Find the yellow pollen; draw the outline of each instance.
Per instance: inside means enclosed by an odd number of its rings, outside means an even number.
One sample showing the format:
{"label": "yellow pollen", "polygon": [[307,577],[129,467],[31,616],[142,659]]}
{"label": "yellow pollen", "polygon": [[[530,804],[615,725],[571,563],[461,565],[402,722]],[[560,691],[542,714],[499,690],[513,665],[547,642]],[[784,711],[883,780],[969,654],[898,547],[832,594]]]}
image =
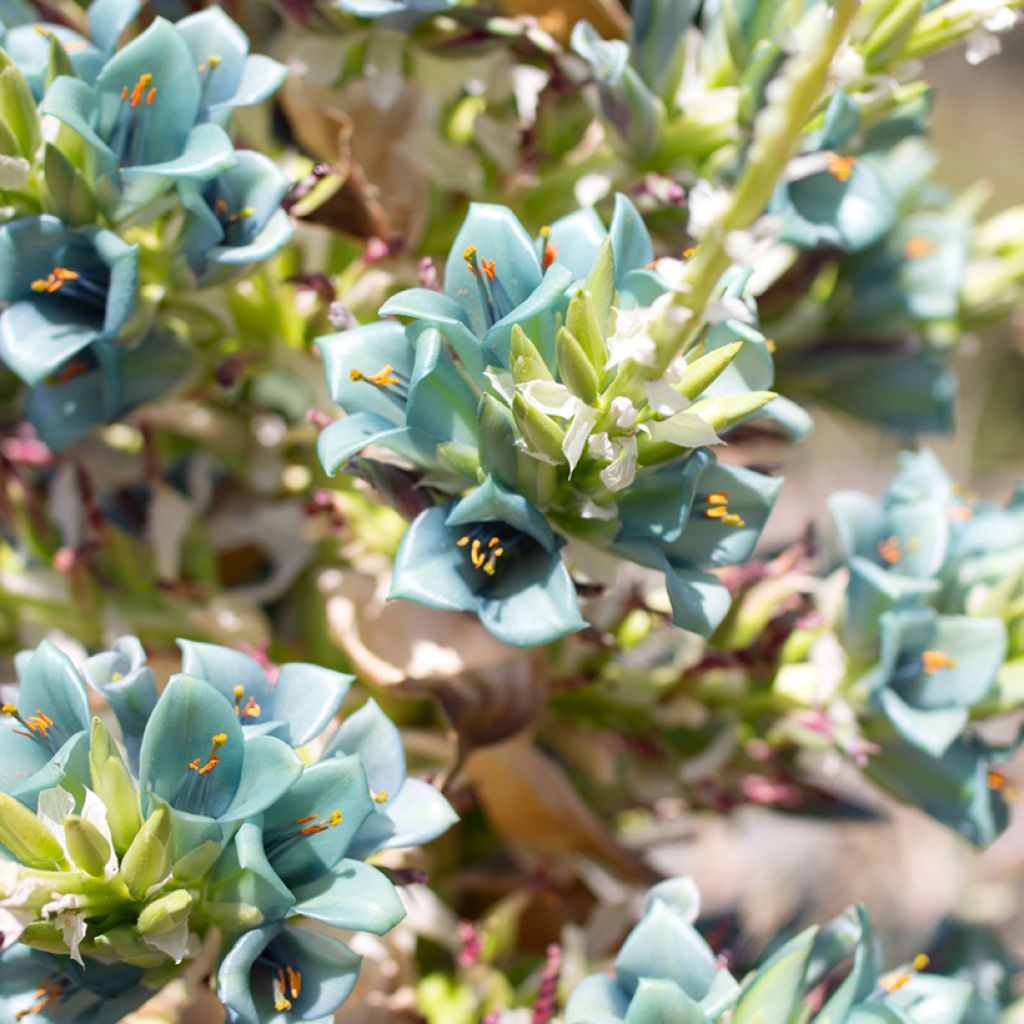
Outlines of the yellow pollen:
{"label": "yellow pollen", "polygon": [[921,953],[916,956],[912,962],[912,968],[916,971],[920,972],[926,969],[931,961],[928,955]]}
{"label": "yellow pollen", "polygon": [[726,505],[728,502],[728,492],[714,492],[704,496],[704,501],[709,505]]}
{"label": "yellow pollen", "polygon": [[684,249],[681,254],[683,259],[690,259],[696,254],[698,250],[698,246],[692,246]]}
{"label": "yellow pollen", "polygon": [[364,381],[375,385],[375,386],[383,388],[389,385],[397,385],[401,383],[400,379],[395,373],[392,364],[385,364],[382,368],[372,375],[367,375],[357,369],[350,370],[350,379],[354,382]]}
{"label": "yellow pollen", "polygon": [[849,180],[856,162],[855,158],[849,156],[845,157],[835,153],[829,153],[827,159],[827,168],[828,172],[832,177],[841,182],[845,182]]}
{"label": "yellow pollen", "polygon": [[739,528],[745,527],[746,524],[742,517],[734,513],[731,513],[722,518],[721,522],[725,525],[730,525]]}
{"label": "yellow pollen", "polygon": [[280,968],[277,973],[276,983],[274,987],[274,1004],[275,1008],[278,1012],[289,1011],[292,1009],[292,1003],[287,997],[286,993],[288,980],[284,968]]}
{"label": "yellow pollen", "polygon": [[371,791],[372,797],[375,802],[379,804],[387,803],[389,796],[387,791]]}
{"label": "yellow pollen", "polygon": [[716,519],[724,519],[729,514],[726,506],[722,505],[723,506],[714,506],[706,509],[704,514],[707,518]]}
{"label": "yellow pollen", "polygon": [[222,61],[221,55],[214,53],[208,54],[207,62],[210,68],[217,68]]}
{"label": "yellow pollen", "polygon": [[253,216],[255,212],[254,207],[248,206],[241,209],[238,214],[238,217],[243,218],[248,218]]}
{"label": "yellow pollen", "polygon": [[902,988],[912,980],[914,976],[912,972],[900,971],[883,976],[879,981],[879,986],[886,992],[891,994]]}
{"label": "yellow pollen", "polygon": [[233,694],[236,700],[240,700],[244,695],[244,687],[241,685],[236,685],[233,689]]}
{"label": "yellow pollen", "polygon": [[475,259],[477,253],[477,249],[475,245],[469,245],[464,249],[463,258],[468,264]]}
{"label": "yellow pollen", "polygon": [[902,558],[902,553],[899,540],[896,536],[891,536],[882,541],[878,542],[877,549],[880,558],[886,563],[890,565],[897,564]]}
{"label": "yellow pollen", "polygon": [[956,659],[940,650],[929,649],[924,651],[922,655],[924,670],[927,674],[932,674],[942,669],[948,669],[955,668],[957,664]]}
{"label": "yellow pollen", "polygon": [[474,567],[479,568],[483,565],[486,559],[484,555],[480,552],[481,544],[480,539],[474,539],[471,546],[471,557]]}
{"label": "yellow pollen", "polygon": [[331,827],[335,827],[343,822],[343,815],[340,810],[336,810],[329,816],[328,822]]}
{"label": "yellow pollen", "polygon": [[766,347],[769,352],[774,354],[777,349],[777,345],[774,339],[768,337],[765,341]]}
{"label": "yellow pollen", "polygon": [[214,749],[218,749],[226,744],[228,740],[226,733],[218,733],[212,737],[212,742]]}
{"label": "yellow pollen", "polygon": [[470,542],[470,536],[467,534],[459,538],[456,542],[456,547],[463,547],[467,546]]}
{"label": "yellow pollen", "polygon": [[51,293],[58,291],[65,282],[78,279],[79,274],[75,271],[59,266],[53,269],[47,277],[34,280],[31,284],[32,291]]}
{"label": "yellow pollen", "polygon": [[931,253],[936,247],[934,240],[924,235],[916,235],[909,238],[905,243],[903,248],[904,254],[908,259],[913,260],[919,259]]}
{"label": "yellow pollen", "polygon": [[18,710],[16,706],[10,703],[5,703],[0,710],[6,715],[12,717],[17,716]]}
{"label": "yellow pollen", "polygon": [[541,238],[545,240],[550,239],[551,229],[549,225],[545,225],[540,228],[539,234]]}

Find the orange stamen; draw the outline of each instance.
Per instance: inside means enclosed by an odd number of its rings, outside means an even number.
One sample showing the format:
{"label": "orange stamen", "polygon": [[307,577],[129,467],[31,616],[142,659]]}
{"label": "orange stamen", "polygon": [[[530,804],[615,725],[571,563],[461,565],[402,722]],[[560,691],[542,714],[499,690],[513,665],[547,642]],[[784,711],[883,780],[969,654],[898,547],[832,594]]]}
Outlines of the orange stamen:
{"label": "orange stamen", "polygon": [[883,561],[890,565],[897,564],[902,558],[902,553],[899,540],[896,536],[891,536],[879,542],[877,546],[877,550],[879,555]]}
{"label": "orange stamen", "polygon": [[923,664],[925,673],[932,674],[942,669],[948,669],[955,668],[957,663],[956,659],[942,651],[933,649],[923,651],[922,657]]}
{"label": "orange stamen", "polygon": [[904,245],[904,254],[908,259],[913,260],[919,259],[931,253],[936,247],[934,240],[924,235],[916,235],[908,238]]}
{"label": "orange stamen", "polygon": [[828,172],[832,177],[841,182],[845,182],[849,180],[856,162],[856,158],[849,156],[845,157],[835,153],[829,153],[827,159],[827,168]]}

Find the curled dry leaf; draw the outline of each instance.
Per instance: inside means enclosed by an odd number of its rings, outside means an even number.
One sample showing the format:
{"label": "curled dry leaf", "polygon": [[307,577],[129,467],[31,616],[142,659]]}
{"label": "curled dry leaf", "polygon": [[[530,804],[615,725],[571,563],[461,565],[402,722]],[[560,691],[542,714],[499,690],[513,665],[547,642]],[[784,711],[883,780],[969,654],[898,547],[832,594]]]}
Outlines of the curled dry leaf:
{"label": "curled dry leaf", "polygon": [[588,20],[603,38],[620,38],[626,35],[630,26],[630,16],[617,0],[566,0],[556,5],[546,0],[502,0],[502,9],[509,15],[530,15],[536,18],[542,29],[563,43],[567,43],[573,27],[580,20]]}

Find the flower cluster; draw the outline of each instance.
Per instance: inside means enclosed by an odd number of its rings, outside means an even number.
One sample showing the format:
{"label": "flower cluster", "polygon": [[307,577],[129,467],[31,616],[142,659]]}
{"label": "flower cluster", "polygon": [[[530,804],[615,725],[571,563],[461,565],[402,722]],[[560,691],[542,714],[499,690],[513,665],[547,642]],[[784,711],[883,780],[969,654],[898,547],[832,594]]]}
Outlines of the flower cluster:
{"label": "flower cluster", "polygon": [[566,1013],[567,1024],[625,1021],[648,1024],[686,1021],[701,1024],[730,1021],[783,1021],[802,1013],[813,1024],[857,1024],[869,1021],[897,1021],[909,1024],[965,1024],[973,987],[963,980],[925,972],[930,959],[923,954],[885,974],[880,970],[878,941],[864,908],[852,909],[820,929],[811,927],[778,947],[761,965],[739,980],[733,976],[695,926],[700,910],[700,895],[692,879],[681,878],[659,883],[645,895],[643,917],[625,940],[614,962],[614,975],[596,975],[581,982],[571,994]]}
{"label": "flower cluster", "polygon": [[[428,784],[407,777],[401,737],[372,700],[323,738],[348,690],[351,677],[307,664],[285,663],[271,677],[263,664],[233,649],[181,640],[182,668],[160,693],[139,641],[129,636],[77,668],[48,641],[19,657],[19,685],[3,706],[0,838],[7,858],[0,863],[0,930],[3,934],[1,1005],[11,1020],[114,1022],[143,1002],[211,942],[218,956],[217,993],[234,1021],[255,1024],[285,1012],[306,1020],[324,1018],[346,999],[356,981],[360,958],[329,932],[330,927],[384,934],[404,916],[403,906],[387,876],[364,861],[378,849],[423,843],[444,831],[455,818],[445,799]],[[107,701],[124,743],[119,747],[101,717],[90,718],[87,687]],[[298,755],[316,740],[317,760]],[[304,921],[329,926],[314,931]]]}
{"label": "flower cluster", "polygon": [[385,302],[380,314],[409,320],[366,325],[320,339],[332,395],[349,414],[322,432],[318,452],[330,473],[372,444],[392,450],[416,470],[395,500],[428,506],[417,514],[397,554],[392,594],[435,607],[474,612],[496,637],[519,646],[537,645],[583,628],[576,592],[563,558],[563,545],[571,541],[570,561],[583,563],[593,551],[663,572],[677,625],[708,635],[728,612],[728,591],[709,569],[741,562],[751,554],[781,481],[719,461],[710,450],[731,428],[764,410],[791,419],[790,407],[765,388],[772,382],[771,354],[751,306],[734,293],[723,297],[694,347],[667,360],[665,321],[676,319],[665,277],[679,261],[655,261],[651,242],[632,204],[620,195],[608,233],[591,211],[566,217],[532,240],[508,209],[473,205],[447,261],[443,291],[420,288],[400,293]]}
{"label": "flower cluster", "polygon": [[29,388],[26,416],[50,447],[63,448],[94,424],[105,422],[169,389],[188,367],[189,359],[157,312],[168,294],[224,281],[277,252],[291,238],[291,223],[280,205],[289,181],[271,159],[257,152],[236,152],[224,127],[233,109],[259,103],[278,89],[286,69],[266,56],[250,54],[247,36],[217,7],[171,23],[159,18],[119,49],[116,41],[137,17],[140,4],[97,1],[88,10],[88,36],[48,22],[17,25],[0,38],[0,105],[8,127],[2,140],[10,221],[0,228],[0,358]]}

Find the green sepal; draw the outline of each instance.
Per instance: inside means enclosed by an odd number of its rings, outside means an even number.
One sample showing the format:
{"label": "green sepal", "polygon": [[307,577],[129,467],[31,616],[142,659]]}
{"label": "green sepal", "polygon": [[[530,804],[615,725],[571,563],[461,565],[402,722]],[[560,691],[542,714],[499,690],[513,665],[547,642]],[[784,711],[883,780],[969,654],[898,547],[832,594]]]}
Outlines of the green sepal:
{"label": "green sepal", "polygon": [[193,903],[192,895],[185,889],[177,889],[148,904],[139,915],[137,925],[139,933],[144,936],[161,936],[177,928],[190,917]]}
{"label": "green sepal", "polygon": [[723,373],[739,354],[745,342],[740,341],[730,344],[724,345],[704,354],[688,365],[679,380],[673,386],[678,393],[692,401],[700,395]]}
{"label": "green sepal", "polygon": [[763,964],[744,988],[731,1018],[733,1024],[764,1024],[770,1020],[774,1024],[790,1024],[798,1019],[797,1015],[801,1005],[807,967],[817,930],[812,926],[788,942]]}
{"label": "green sepal", "polygon": [[514,324],[511,329],[510,342],[510,365],[515,382],[522,383],[536,380],[553,381],[554,378],[542,355],[519,324]]}
{"label": "green sepal", "polygon": [[[566,326],[586,354],[595,371],[601,374],[607,362],[608,354],[602,323],[607,324],[610,314],[613,289],[609,294],[606,307],[602,298],[600,301],[593,290],[589,292],[580,290],[571,298],[567,311]],[[602,244],[601,252],[607,250],[609,261],[612,261],[610,240],[606,239]],[[613,272],[613,262],[609,262]]]}
{"label": "green sepal", "polygon": [[36,815],[17,799],[5,793],[0,793],[0,841],[17,859],[30,868],[46,870],[65,866],[66,862],[63,849],[57,839]]}
{"label": "green sepal", "polygon": [[547,508],[554,499],[558,484],[558,475],[557,468],[547,463],[534,458],[525,452],[519,451],[517,455],[517,490],[535,507],[542,510]]}
{"label": "green sepal", "polygon": [[869,72],[878,72],[897,61],[905,49],[920,18],[923,8],[923,0],[901,0],[882,20],[878,26],[871,34],[862,51],[866,67]]}
{"label": "green sepal", "polygon": [[560,463],[565,461],[562,446],[564,439],[564,432],[553,419],[532,406],[521,393],[517,392],[513,399],[512,413],[521,434],[530,448],[536,452]]}
{"label": "green sepal", "polygon": [[48,63],[45,81],[45,88],[49,87],[55,79],[61,76],[78,77],[77,73],[65,48],[53,32],[41,32],[47,39],[49,46]]}
{"label": "green sepal", "polygon": [[105,954],[130,965],[146,969],[162,966],[168,962],[168,956],[147,944],[133,927],[128,925],[121,925],[96,936],[93,941],[96,951]]}
{"label": "green sepal", "polygon": [[769,402],[777,397],[776,393],[768,391],[751,391],[742,394],[709,398],[695,402],[689,411],[700,416],[719,434],[754,415]]}
{"label": "green sepal", "polygon": [[208,839],[184,856],[175,861],[172,868],[173,877],[180,881],[192,880],[201,878],[208,873],[216,862],[221,852],[221,844],[215,840]]}
{"label": "green sepal", "polygon": [[53,921],[36,921],[27,925],[19,938],[19,942],[38,951],[60,955],[68,956],[70,951],[63,938],[62,929]]}
{"label": "green sepal", "polygon": [[226,932],[241,932],[260,927],[265,921],[264,915],[260,908],[244,903],[203,901],[203,913],[218,927]]}
{"label": "green sepal", "polygon": [[115,851],[121,856],[126,852],[142,826],[142,821],[137,790],[130,772],[106,727],[99,718],[94,718],[91,727],[89,762],[92,788],[106,808]]}
{"label": "green sepal", "polygon": [[93,224],[97,220],[98,205],[92,190],[82,172],[74,166],[65,154],[51,143],[46,143],[44,150],[44,175],[48,208],[67,224],[73,227]]}
{"label": "green sepal", "polygon": [[596,400],[600,386],[598,374],[583,348],[568,328],[563,327],[558,330],[556,337],[556,355],[559,372],[562,382],[577,396],[589,405]]}
{"label": "green sepal", "polygon": [[514,490],[517,482],[516,436],[515,423],[509,409],[491,395],[483,394],[478,410],[479,448],[482,466],[496,481],[506,487]]}
{"label": "green sepal", "polygon": [[454,441],[441,443],[437,447],[437,455],[440,462],[447,468],[459,475],[475,479],[481,466],[479,453],[477,449],[469,445]]}
{"label": "green sepal", "polygon": [[30,88],[22,73],[5,51],[0,48],[0,119],[17,142],[19,152],[11,155],[20,155],[31,159],[38,145],[39,135],[39,122],[36,105]]}
{"label": "green sepal", "polygon": [[64,823],[66,844],[71,857],[77,866],[91,876],[98,877],[103,875],[111,853],[110,843],[95,825],[75,814],[66,816]]}
{"label": "green sepal", "polygon": [[171,819],[168,810],[160,805],[145,821],[126,852],[121,864],[121,877],[133,899],[142,899],[152,886],[166,878],[170,870],[170,858],[169,843],[171,835]]}

